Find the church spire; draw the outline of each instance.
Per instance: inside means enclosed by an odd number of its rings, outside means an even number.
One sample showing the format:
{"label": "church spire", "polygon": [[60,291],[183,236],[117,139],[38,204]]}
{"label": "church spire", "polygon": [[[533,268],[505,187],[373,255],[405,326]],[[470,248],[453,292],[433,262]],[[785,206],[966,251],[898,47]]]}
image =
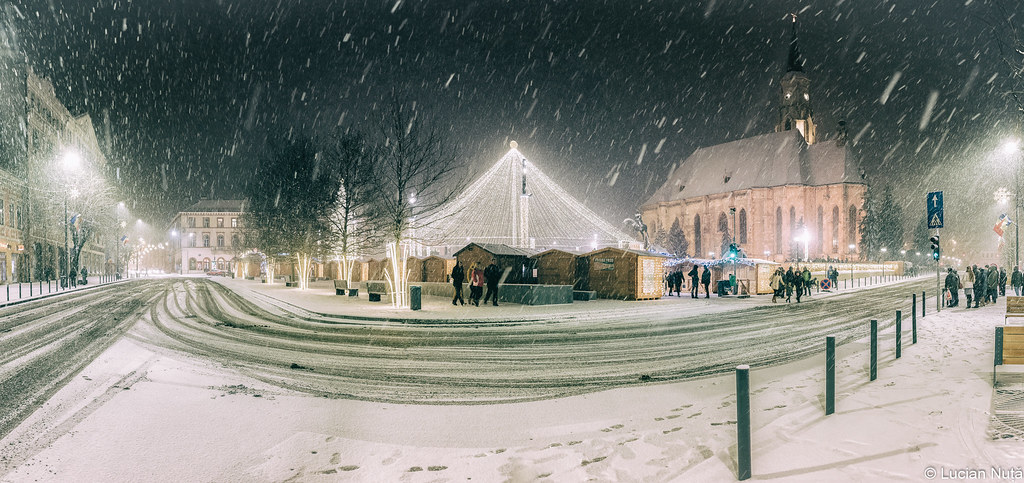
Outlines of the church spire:
{"label": "church spire", "polygon": [[780,81],[779,120],[776,128],[777,132],[796,130],[800,132],[807,144],[814,144],[816,140],[816,128],[813,118],[813,112],[810,101],[810,80],[803,70],[804,60],[799,51],[797,43],[796,22],[796,14],[790,14],[792,34],[790,45],[787,69]]}
{"label": "church spire", "polygon": [[792,30],[787,71],[790,72],[803,72],[803,68],[804,60],[801,55],[798,47],[796,23],[797,17],[795,13],[789,15],[792,20]]}

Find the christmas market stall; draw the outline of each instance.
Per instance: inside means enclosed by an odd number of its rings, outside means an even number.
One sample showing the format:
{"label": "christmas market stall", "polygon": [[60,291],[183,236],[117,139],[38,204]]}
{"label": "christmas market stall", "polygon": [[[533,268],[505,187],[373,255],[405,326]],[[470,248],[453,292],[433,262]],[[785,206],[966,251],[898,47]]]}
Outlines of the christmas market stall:
{"label": "christmas market stall", "polygon": [[664,294],[665,261],[667,256],[639,250],[608,247],[589,252],[583,255],[589,262],[587,281],[589,290],[595,291],[600,298],[627,300],[648,300],[661,298]]}

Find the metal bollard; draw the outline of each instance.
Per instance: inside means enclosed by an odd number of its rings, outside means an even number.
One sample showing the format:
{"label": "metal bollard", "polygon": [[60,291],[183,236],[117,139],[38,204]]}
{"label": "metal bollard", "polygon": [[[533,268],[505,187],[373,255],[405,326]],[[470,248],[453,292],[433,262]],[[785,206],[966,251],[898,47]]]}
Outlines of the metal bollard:
{"label": "metal bollard", "polygon": [[870,353],[869,376],[869,380],[872,381],[876,380],[877,376],[877,329],[878,325],[877,320],[873,319],[870,322],[871,328]]}
{"label": "metal bollard", "polygon": [[826,341],[826,383],[825,406],[825,415],[833,414],[835,410],[835,336],[827,336]]}
{"label": "metal bollard", "polygon": [[915,313],[912,318],[912,344],[916,344],[917,342],[917,322],[916,313]]}
{"label": "metal bollard", "polygon": [[897,360],[901,357],[902,341],[902,324],[901,320],[902,316],[902,312],[898,310],[896,312],[895,326],[896,336],[896,354],[895,356]]}
{"label": "metal bollard", "polygon": [[742,481],[751,478],[751,446],[749,392],[749,365],[739,365],[736,369],[737,407],[737,438],[738,480]]}
{"label": "metal bollard", "polygon": [[926,292],[922,290],[921,305],[921,316],[923,319],[926,315]]}

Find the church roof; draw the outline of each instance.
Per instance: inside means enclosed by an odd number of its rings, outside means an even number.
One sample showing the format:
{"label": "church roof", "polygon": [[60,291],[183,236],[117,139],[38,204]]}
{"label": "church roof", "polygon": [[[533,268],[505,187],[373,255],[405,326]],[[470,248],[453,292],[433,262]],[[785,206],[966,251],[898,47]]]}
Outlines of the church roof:
{"label": "church roof", "polygon": [[808,145],[799,131],[792,130],[766,134],[699,149],[692,154],[672,172],[667,180],[645,204],[673,201],[741,190],[792,185],[818,186],[843,183],[862,183],[858,162],[846,146],[838,146],[835,141],[826,141]]}

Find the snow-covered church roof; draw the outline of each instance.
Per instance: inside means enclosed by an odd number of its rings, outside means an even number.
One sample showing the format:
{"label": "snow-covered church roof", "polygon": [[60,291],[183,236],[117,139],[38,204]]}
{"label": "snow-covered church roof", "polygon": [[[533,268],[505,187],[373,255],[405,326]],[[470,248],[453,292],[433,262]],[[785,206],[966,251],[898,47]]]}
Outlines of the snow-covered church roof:
{"label": "snow-covered church roof", "polygon": [[668,179],[645,204],[673,201],[740,190],[791,185],[819,186],[844,183],[864,184],[858,162],[845,144],[841,146],[833,140],[808,145],[799,131],[793,130],[766,134],[699,149],[692,154],[671,173]]}
{"label": "snow-covered church roof", "polygon": [[522,154],[513,140],[511,149],[496,163],[462,192],[459,196],[421,224],[417,238],[424,245],[438,247],[462,246],[470,242],[503,244],[513,247],[536,249],[560,248],[565,249],[590,249],[594,247],[641,245],[633,237],[609,223],[568,194]]}

